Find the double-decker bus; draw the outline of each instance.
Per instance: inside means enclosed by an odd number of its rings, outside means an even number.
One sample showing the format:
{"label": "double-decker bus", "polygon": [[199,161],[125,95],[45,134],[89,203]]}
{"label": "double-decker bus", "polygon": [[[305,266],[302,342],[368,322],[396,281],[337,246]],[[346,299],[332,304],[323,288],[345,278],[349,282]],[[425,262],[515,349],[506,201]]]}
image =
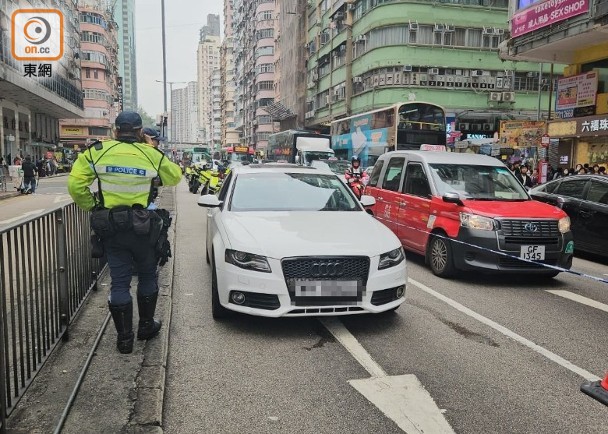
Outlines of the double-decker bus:
{"label": "double-decker bus", "polygon": [[417,101],[397,103],[385,108],[374,110],[333,121],[331,125],[332,146],[337,157],[344,159],[349,159],[355,154],[359,156],[364,167],[373,165],[380,155],[386,152],[396,150],[416,150],[421,149],[421,145],[446,145],[446,118],[444,108],[435,104]]}
{"label": "double-decker bus", "polygon": [[222,148],[221,153],[221,157],[222,161],[226,161],[230,164],[235,163],[249,162],[250,163],[254,161],[255,151],[252,146],[231,146]]}

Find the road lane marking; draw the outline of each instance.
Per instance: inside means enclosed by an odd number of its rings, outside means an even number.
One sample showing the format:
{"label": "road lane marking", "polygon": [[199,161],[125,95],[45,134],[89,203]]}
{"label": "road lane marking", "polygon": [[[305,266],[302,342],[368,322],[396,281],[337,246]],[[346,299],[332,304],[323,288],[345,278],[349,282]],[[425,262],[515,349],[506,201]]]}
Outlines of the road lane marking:
{"label": "road lane marking", "polygon": [[335,318],[323,318],[320,321],[330,332],[362,366],[372,377],[384,377],[388,374],[373,360],[371,356],[358,341],[343,324],[342,322]]}
{"label": "road lane marking", "polygon": [[529,348],[561,366],[582,377],[589,381],[596,381],[601,379],[597,376],[554,353],[546,349],[488,318],[441,294],[427,286],[408,277],[408,282],[419,288],[421,290],[433,296],[446,303],[457,310],[467,315],[492,328],[510,338]]}
{"label": "road lane marking", "polygon": [[603,311],[608,313],[608,305],[574,293],[564,290],[545,290],[546,292],[577,302]]}
{"label": "road lane marking", "polygon": [[319,320],[372,377],[365,379],[348,380],[349,384],[365,397],[402,430],[407,433],[424,433],[453,434],[454,432],[429,393],[414,374],[405,375],[389,376],[340,321],[336,318],[323,318]]}
{"label": "road lane marking", "polygon": [[30,216],[39,214],[45,211],[47,209],[38,209],[40,210],[35,210],[24,213],[16,217],[14,217],[10,219],[0,221],[0,224],[9,224],[23,219]]}

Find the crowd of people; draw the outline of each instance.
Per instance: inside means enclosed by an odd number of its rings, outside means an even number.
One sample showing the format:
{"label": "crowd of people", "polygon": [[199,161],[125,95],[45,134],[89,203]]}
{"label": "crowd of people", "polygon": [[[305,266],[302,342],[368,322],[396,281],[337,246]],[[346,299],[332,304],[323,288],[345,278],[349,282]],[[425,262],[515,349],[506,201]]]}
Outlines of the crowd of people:
{"label": "crowd of people", "polygon": [[[583,164],[577,164],[575,168],[559,167],[555,170],[549,163],[547,171],[547,181],[558,179],[562,177],[586,174],[592,174],[608,176],[606,172],[606,167],[596,164],[591,166],[587,163]],[[520,182],[527,188],[531,188],[541,184],[541,179],[537,168],[530,170],[527,164],[523,164],[520,162],[515,162],[510,164],[509,163],[509,168]]]}

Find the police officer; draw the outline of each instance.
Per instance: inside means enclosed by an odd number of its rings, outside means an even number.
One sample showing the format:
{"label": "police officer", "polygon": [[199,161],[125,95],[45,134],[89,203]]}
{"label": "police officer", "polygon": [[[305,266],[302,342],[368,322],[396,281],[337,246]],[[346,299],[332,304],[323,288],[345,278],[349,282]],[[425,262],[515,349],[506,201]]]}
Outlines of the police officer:
{"label": "police officer", "polygon": [[161,140],[164,140],[157,131],[152,128],[146,127],[147,128],[143,128],[143,135],[146,143],[156,148],[158,148]]}
{"label": "police officer", "polygon": [[[158,217],[154,211],[146,210],[152,199],[153,185],[159,178],[164,186],[177,185],[181,178],[181,170],[160,151],[144,142],[141,117],[136,112],[121,112],[116,119],[116,139],[95,142],[79,155],[71,171],[68,181],[68,190],[77,205],[87,211],[92,211],[91,226],[102,239],[112,280],[108,304],[117,330],[117,348],[121,354],[132,353],[134,337],[132,323],[133,306],[130,290],[134,263],[138,273],[137,297],[139,316],[138,339],[149,339],[157,335],[162,325],[154,317],[158,294],[156,240],[153,239]],[[97,178],[98,194],[92,194],[89,187]]]}

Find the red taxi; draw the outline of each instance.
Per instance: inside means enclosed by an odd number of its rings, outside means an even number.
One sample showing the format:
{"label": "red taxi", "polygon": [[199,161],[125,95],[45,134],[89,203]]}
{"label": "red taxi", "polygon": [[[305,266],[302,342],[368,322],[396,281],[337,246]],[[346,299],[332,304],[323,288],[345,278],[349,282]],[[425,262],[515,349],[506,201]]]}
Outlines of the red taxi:
{"label": "red taxi", "polygon": [[567,269],[571,267],[574,247],[569,218],[560,208],[530,199],[526,190],[502,162],[489,156],[446,152],[412,151],[394,151],[382,155],[375,164],[366,192],[377,200],[371,211],[375,217],[391,229],[400,239],[405,249],[423,255],[434,274],[444,277],[452,275],[458,270],[472,270],[522,272],[552,277],[558,274],[559,270],[545,265]]}

